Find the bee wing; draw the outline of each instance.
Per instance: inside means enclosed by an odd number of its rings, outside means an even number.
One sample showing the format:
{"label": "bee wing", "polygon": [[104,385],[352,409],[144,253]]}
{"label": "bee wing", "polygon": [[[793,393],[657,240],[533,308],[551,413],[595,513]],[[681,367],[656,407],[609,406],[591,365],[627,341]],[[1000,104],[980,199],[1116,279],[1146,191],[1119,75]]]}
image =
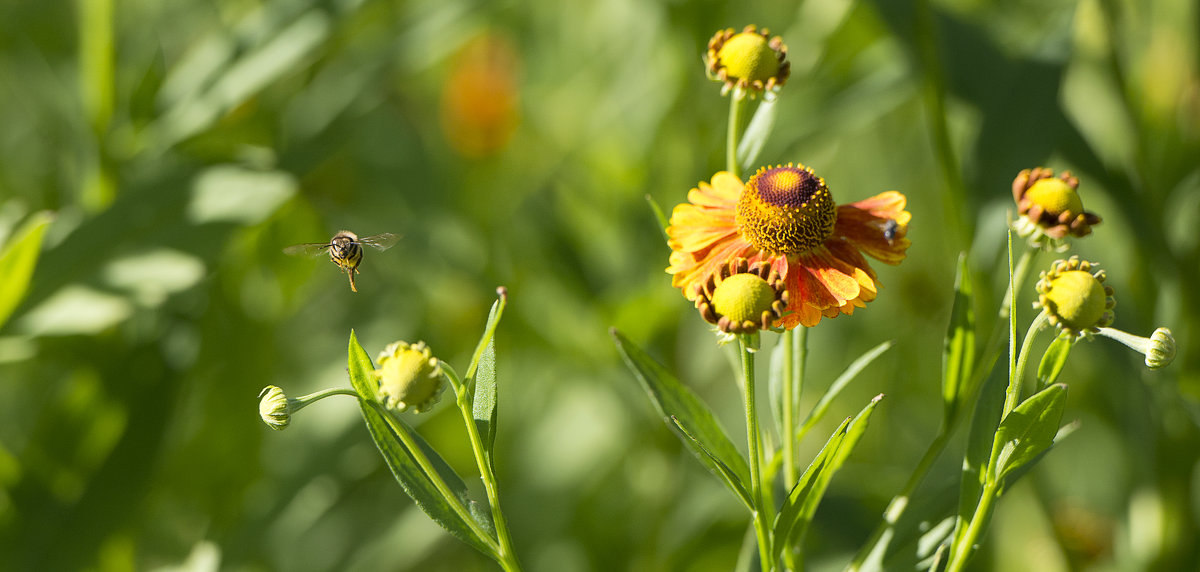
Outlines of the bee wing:
{"label": "bee wing", "polygon": [[289,246],[283,249],[284,254],[295,256],[317,256],[322,254],[330,247],[330,243],[306,243]]}
{"label": "bee wing", "polygon": [[395,245],[401,236],[391,233],[383,233],[376,235],[360,238],[359,243],[369,245],[379,250],[385,250]]}

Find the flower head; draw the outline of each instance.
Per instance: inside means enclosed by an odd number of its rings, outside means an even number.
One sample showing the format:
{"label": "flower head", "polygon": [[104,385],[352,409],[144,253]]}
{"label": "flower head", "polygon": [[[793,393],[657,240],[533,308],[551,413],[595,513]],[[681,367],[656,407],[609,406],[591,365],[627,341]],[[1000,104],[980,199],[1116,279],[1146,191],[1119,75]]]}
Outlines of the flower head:
{"label": "flower head", "polygon": [[1069,259],[1056,261],[1049,271],[1042,271],[1036,287],[1040,299],[1033,305],[1048,313],[1049,322],[1073,338],[1096,333],[1113,322],[1114,315],[1112,310],[1115,306],[1112,288],[1103,284],[1106,278],[1104,270],[1092,271],[1095,265],[1074,256]]}
{"label": "flower head", "polygon": [[726,333],[746,333],[771,328],[775,321],[782,317],[788,298],[782,278],[765,262],[757,262],[751,266],[744,258],[731,261],[702,285],[695,285],[696,292],[695,303],[703,318]]}
{"label": "flower head", "polygon": [[293,410],[291,402],[280,387],[271,385],[264,388],[259,395],[260,403],[259,407],[260,417],[271,428],[277,430],[283,430],[290,424],[291,414]]}
{"label": "flower head", "polygon": [[1014,180],[1012,188],[1020,217],[1013,226],[1022,237],[1030,237],[1033,242],[1040,243],[1050,240],[1060,240],[1069,235],[1081,238],[1091,233],[1091,227],[1101,222],[1101,217],[1084,209],[1078,190],[1079,180],[1066,171],[1056,178],[1052,169],[1040,168],[1022,170]]}
{"label": "flower head", "polygon": [[403,412],[411,408],[418,413],[428,410],[438,399],[444,384],[440,364],[423,341],[411,345],[405,342],[395,342],[385,347],[377,359],[381,368],[375,372],[379,380],[379,399],[385,406]]}
{"label": "flower head", "polygon": [[703,182],[689,192],[689,201],[674,208],[667,233],[672,251],[667,271],[673,275],[672,285],[680,288],[689,300],[697,300],[708,282],[716,280],[732,260],[745,259],[747,264],[766,263],[783,281],[787,295],[784,313],[773,325],[790,329],[798,325],[815,326],[823,316],[829,318],[851,313],[875,298],[879,285],[864,253],[893,266],[904,260],[910,241],[905,237],[911,214],[904,210],[906,199],[900,192],[889,191],[855,203],[836,205],[826,184],[807,167],[790,165],[762,169],[745,184],[728,172],[718,172],[708,184]]}
{"label": "flower head", "polygon": [[769,38],[768,29],[756,30],[755,26],[751,25],[738,32],[731,28],[719,31],[710,39],[705,57],[709,78],[726,83],[721,93],[726,94],[734,88],[749,92],[752,96],[758,92],[770,92],[785,84],[790,72],[790,62],[786,60],[787,49],[780,37]]}

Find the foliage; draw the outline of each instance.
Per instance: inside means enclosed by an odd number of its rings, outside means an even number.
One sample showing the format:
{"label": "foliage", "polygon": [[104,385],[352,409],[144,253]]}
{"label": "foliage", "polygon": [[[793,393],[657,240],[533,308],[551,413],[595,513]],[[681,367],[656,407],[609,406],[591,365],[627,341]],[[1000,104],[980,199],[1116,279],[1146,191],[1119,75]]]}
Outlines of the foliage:
{"label": "foliage", "polygon": [[[0,2],[0,243],[6,250],[39,227],[40,251],[27,291],[0,328],[0,560],[10,570],[130,569],[491,570],[493,560],[439,528],[404,492],[349,401],[309,408],[288,432],[272,433],[253,414],[256,392],[269,383],[300,391],[347,384],[346,333],[372,351],[395,339],[425,339],[450,364],[479,360],[477,395],[496,393],[471,412],[499,481],[515,549],[529,570],[728,570],[743,548],[745,508],[690,456],[725,459],[682,414],[670,430],[633,381],[606,331],[613,326],[640,352],[709,405],[714,423],[738,429],[742,413],[729,356],[711,348],[707,329],[662,273],[668,250],[647,199],[669,207],[723,165],[725,103],[698,60],[713,30],[758,22],[788,41],[793,76],[776,102],[741,155],[815,165],[838,198],[899,188],[913,210],[912,247],[904,266],[880,270],[886,288],[862,315],[832,320],[810,339],[807,376],[819,389],[795,397],[808,410],[843,367],[884,340],[897,342],[839,394],[798,452],[807,461],[878,393],[888,394],[813,512],[803,506],[810,569],[841,568],[862,547],[948,417],[983,425],[987,439],[950,442],[915,489],[887,555],[896,562],[932,557],[921,550],[951,537],[964,454],[982,490],[993,452],[1005,491],[973,569],[1196,569],[1199,558],[1195,473],[1200,441],[1200,302],[1190,293],[1200,278],[1200,67],[1193,48],[1200,39],[1194,3],[1072,0],[1021,4],[905,1],[771,3],[352,1],[97,2]],[[1016,171],[1041,164],[1076,173],[1086,202],[1105,222],[1076,248],[1085,258],[1102,260],[1120,300],[1116,327],[1142,333],[1167,324],[1181,343],[1174,365],[1150,373],[1137,355],[1100,342],[1043,352],[1046,334],[1032,348],[1044,409],[1004,427],[1044,445],[1055,415],[1083,424],[1048,454],[995,442],[1007,380],[986,342],[1005,294],[1004,217]],[[325,240],[340,228],[404,235],[397,248],[366,254],[355,295],[329,261],[285,257],[287,245]],[[444,402],[410,423],[455,474],[478,474],[457,407]],[[472,354],[494,288],[503,283],[511,294],[502,337]],[[962,325],[973,315],[979,351],[945,362],[939,349],[969,347]],[[1011,305],[1018,324],[1030,323],[1033,289],[1025,287]],[[0,271],[0,308],[23,279]],[[486,498],[479,481],[461,478],[469,498]],[[971,252],[956,289],[957,254]],[[479,52],[497,75],[478,74]]]}

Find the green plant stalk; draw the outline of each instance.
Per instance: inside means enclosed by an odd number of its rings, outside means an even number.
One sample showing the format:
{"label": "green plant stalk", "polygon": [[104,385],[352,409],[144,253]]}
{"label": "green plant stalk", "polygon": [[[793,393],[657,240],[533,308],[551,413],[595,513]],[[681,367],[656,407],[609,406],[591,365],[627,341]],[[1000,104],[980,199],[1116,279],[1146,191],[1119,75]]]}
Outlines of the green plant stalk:
{"label": "green plant stalk", "polygon": [[985,484],[980,501],[961,539],[958,543],[944,572],[961,572],[974,552],[974,548],[990,519],[1000,492],[1000,482],[993,480],[989,474],[988,480]]}
{"label": "green plant stalk", "polygon": [[1048,321],[1048,314],[1044,309],[1032,322],[1023,342],[1018,359],[1010,377],[1009,384],[1006,390],[1006,397],[1001,417],[1001,421],[1018,405],[1021,383],[1028,360],[1028,356],[1035,336]]}
{"label": "green plant stalk", "polygon": [[767,525],[768,519],[767,508],[763,502],[763,486],[761,474],[761,458],[758,416],[756,402],[754,354],[749,348],[744,337],[739,336],[739,347],[741,355],[742,371],[745,390],[745,403],[750,472],[751,476],[751,494],[754,505],[753,522],[759,550],[761,568],[764,572],[774,569],[771,559],[772,549],[769,529]]}
{"label": "green plant stalk", "polygon": [[797,472],[799,464],[797,445],[799,436],[796,430],[795,412],[802,389],[807,351],[807,326],[785,331],[783,337],[784,349],[782,400],[782,423],[785,435],[781,437],[783,442],[784,488],[788,489],[795,484],[798,478]]}
{"label": "green plant stalk", "polygon": [[108,206],[115,196],[115,173],[104,149],[104,139],[109,127],[115,106],[115,85],[114,0],[78,0],[78,32],[79,86],[84,112],[94,137],[88,149],[86,170],[81,191],[81,198],[85,207],[93,211],[99,211]]}
{"label": "green plant stalk", "polygon": [[892,498],[884,512],[884,517],[879,526],[874,529],[871,535],[845,570],[849,572],[855,572],[861,569],[866,560],[874,550],[886,532],[894,527],[907,509],[913,493],[923,480],[935,461],[945,449],[957,426],[957,421],[948,426],[943,424],[939,430],[938,434],[928,447],[916,468],[900,492]]}
{"label": "green plant stalk", "polygon": [[288,400],[291,413],[294,413],[309,405],[327,397],[335,395],[346,395],[358,398],[358,393],[351,389],[343,388],[329,388],[324,390],[318,391],[301,397]]}
{"label": "green plant stalk", "polygon": [[[497,534],[498,546],[497,560],[506,571],[517,571],[521,569],[514,550],[504,515],[500,507],[497,481],[495,477],[492,464],[488,458],[473,416],[473,396],[468,393],[468,388],[455,378],[453,384],[457,392],[457,404],[463,417],[480,474],[484,484]],[[455,377],[448,372],[447,377]]]}
{"label": "green plant stalk", "polygon": [[484,530],[460,501],[437,471],[419,446],[403,426],[396,422],[391,413],[380,403],[372,399],[365,400],[382,415],[391,429],[399,438],[430,481],[450,505],[455,512],[467,525],[472,531],[492,552],[491,556],[503,566],[505,561],[501,558],[503,551],[491,534]]}
{"label": "green plant stalk", "polygon": [[749,99],[738,87],[730,95],[730,108],[728,125],[726,159],[727,163],[726,170],[740,179],[740,167],[737,157],[737,149],[739,145],[742,116]]}
{"label": "green plant stalk", "polygon": [[[974,367],[968,387],[971,392],[977,389],[985,378],[991,373],[1003,347],[1002,343],[1014,301],[1014,291],[1019,291],[1023,288],[1033,261],[1039,250],[1028,247],[1018,261],[1013,272],[1013,277],[999,310],[998,317],[986,343],[985,349]],[[967,403],[974,401],[973,397],[962,402]]]}
{"label": "green plant stalk", "polygon": [[[884,513],[884,520],[876,528],[846,570],[850,572],[859,570],[888,529],[894,526],[907,508],[912,494],[932,467],[934,462],[945,449],[963,417],[959,415],[947,425],[945,421],[903,489],[890,502]],[[1023,288],[1034,259],[1040,250],[1026,247],[1012,272],[1009,286],[998,312],[998,318],[987,342],[983,354],[974,366],[967,388],[968,394],[963,396],[963,403],[973,403],[975,394],[986,376],[990,374],[1001,350],[1004,328],[1008,326],[1016,292]]]}

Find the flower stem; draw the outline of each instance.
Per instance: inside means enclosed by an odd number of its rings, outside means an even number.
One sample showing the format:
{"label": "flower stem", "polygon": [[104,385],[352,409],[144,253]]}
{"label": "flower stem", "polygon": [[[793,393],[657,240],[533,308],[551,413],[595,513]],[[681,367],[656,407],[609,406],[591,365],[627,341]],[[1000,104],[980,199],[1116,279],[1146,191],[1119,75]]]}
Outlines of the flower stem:
{"label": "flower stem", "polygon": [[329,388],[324,390],[318,391],[298,398],[290,399],[289,404],[292,414],[307,406],[320,400],[333,395],[346,395],[358,398],[359,396],[354,390],[346,388]]}
{"label": "flower stem", "polygon": [[807,326],[785,331],[783,337],[784,350],[782,379],[782,424],[785,433],[782,437],[784,472],[784,489],[789,489],[795,484],[798,478],[797,472],[799,464],[797,445],[798,437],[796,429],[795,412],[802,391],[807,349]]}
{"label": "flower stem", "polygon": [[943,425],[938,434],[927,449],[916,468],[902,489],[890,502],[885,510],[883,519],[846,569],[847,572],[855,572],[861,569],[866,560],[875,550],[887,532],[892,531],[908,507],[912,494],[922,481],[936,460],[945,449],[955,429],[954,425],[949,426]]}
{"label": "flower stem", "polygon": [[979,503],[963,536],[957,545],[944,572],[961,572],[975,551],[975,547],[995,508],[995,502],[999,494],[1000,483],[989,479],[985,484]]}
{"label": "flower stem", "polygon": [[728,125],[726,159],[727,161],[726,170],[740,179],[740,167],[737,156],[737,150],[740,138],[741,118],[743,112],[749,99],[739,88],[735,88],[730,97],[730,108]]}
{"label": "flower stem", "polygon": [[1047,323],[1048,317],[1047,312],[1043,310],[1032,322],[1023,342],[1015,368],[1011,373],[1001,417],[1002,421],[1018,404],[1021,384],[1028,359],[1028,355],[1032,345],[1032,341],[1038,331]]}
{"label": "flower stem", "polygon": [[472,448],[488,499],[499,542],[497,560],[505,571],[517,571],[521,570],[512,542],[505,518],[500,506],[497,481],[494,474],[493,463],[484,446],[474,419],[472,398],[468,393],[469,388],[462,383],[452,369],[442,368],[457,391],[456,401],[462,414]]}
{"label": "flower stem", "polygon": [[756,401],[754,356],[743,337],[739,336],[739,348],[741,353],[742,371],[745,390],[745,403],[747,426],[747,434],[751,480],[751,495],[754,503],[753,522],[759,550],[761,569],[765,572],[773,569],[771,540],[767,522],[767,508],[763,502],[763,484],[761,480],[761,462],[760,439]]}
{"label": "flower stem", "polygon": [[429,460],[419,445],[412,437],[408,430],[394,418],[392,413],[376,400],[364,400],[377,410],[386,421],[391,429],[399,438],[409,453],[456,514],[487,547],[492,553],[493,558],[501,562],[502,549],[498,546],[496,541],[470,514],[459,498],[450,488]]}

